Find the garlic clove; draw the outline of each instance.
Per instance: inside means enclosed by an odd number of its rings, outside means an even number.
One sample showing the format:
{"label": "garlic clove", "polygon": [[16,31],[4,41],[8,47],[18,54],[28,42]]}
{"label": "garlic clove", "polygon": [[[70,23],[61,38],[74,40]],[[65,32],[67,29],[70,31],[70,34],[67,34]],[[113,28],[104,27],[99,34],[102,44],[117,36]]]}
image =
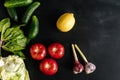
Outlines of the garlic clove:
{"label": "garlic clove", "polygon": [[86,62],[85,69],[86,74],[88,74],[93,73],[96,69],[96,67],[93,63],[89,62],[87,64]]}
{"label": "garlic clove", "polygon": [[73,69],[73,73],[76,74],[81,73],[84,69],[83,65],[79,62],[75,62]]}

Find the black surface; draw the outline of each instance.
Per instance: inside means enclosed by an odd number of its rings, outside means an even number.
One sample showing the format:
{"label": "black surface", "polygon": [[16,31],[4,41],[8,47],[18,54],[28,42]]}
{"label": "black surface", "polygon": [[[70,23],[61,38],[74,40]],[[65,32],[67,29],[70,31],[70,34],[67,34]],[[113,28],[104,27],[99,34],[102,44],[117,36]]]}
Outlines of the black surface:
{"label": "black surface", "polygon": [[[41,6],[36,10],[34,14],[38,16],[40,21],[40,28],[38,36],[33,40],[31,42],[26,48],[24,52],[27,58],[26,57],[25,63],[26,61],[26,66],[29,71],[30,76],[31,80],[120,80],[120,29],[120,0],[35,0],[41,2]],[[58,60],[55,60],[58,62],[59,68],[58,73],[53,76],[47,76],[41,73],[38,68],[40,61],[36,61],[32,59],[31,58],[29,54],[29,47],[33,44],[38,42],[42,43],[47,47],[50,43],[55,42],[59,42],[65,45],[65,55],[62,59]],[[82,74],[74,75],[72,72],[72,68],[74,63],[71,48],[71,43],[77,43],[81,48],[84,53],[90,62],[92,62],[96,64],[97,68],[95,72],[89,75],[86,75],[85,72],[81,73]],[[59,16],[66,12],[70,12],[74,13],[76,19],[76,23],[73,29],[67,33],[63,33],[57,30],[56,26],[56,22]],[[7,12],[3,5],[4,0],[3,2],[2,0],[0,2],[0,19],[2,19],[8,16]],[[18,10],[19,12],[24,11],[23,8]],[[19,14],[20,17],[23,14]]]}

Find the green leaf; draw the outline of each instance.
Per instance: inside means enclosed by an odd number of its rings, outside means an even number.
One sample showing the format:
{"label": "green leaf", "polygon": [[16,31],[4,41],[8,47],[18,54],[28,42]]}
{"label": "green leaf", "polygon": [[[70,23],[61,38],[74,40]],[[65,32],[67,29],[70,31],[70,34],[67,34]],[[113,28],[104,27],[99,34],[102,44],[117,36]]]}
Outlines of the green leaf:
{"label": "green leaf", "polygon": [[25,56],[22,51],[17,51],[13,52],[14,54],[15,55],[16,55],[24,59],[25,59]]}
{"label": "green leaf", "polygon": [[8,28],[4,34],[3,35],[4,40],[3,38],[4,42],[4,46],[3,44],[2,48],[8,51],[12,51],[11,52],[22,50],[26,47],[27,39],[24,35],[23,31],[20,29],[20,26],[16,27],[14,27]]}
{"label": "green leaf", "polygon": [[26,26],[23,24],[21,25],[15,25],[12,27],[7,29],[5,33],[3,35],[4,40],[8,40],[15,37],[16,36],[21,35],[19,34],[23,33],[21,29],[19,28],[22,26]]}
{"label": "green leaf", "polygon": [[5,33],[3,35],[3,39],[6,40],[12,39],[10,38],[12,37],[11,33],[14,29],[15,28],[11,28],[7,29]]}
{"label": "green leaf", "polygon": [[[0,33],[2,31],[5,26],[10,27],[10,19],[8,18],[6,18],[0,21]],[[7,25],[6,26],[6,24],[7,24]]]}
{"label": "green leaf", "polygon": [[6,18],[0,21],[0,28],[1,36],[1,40],[3,40],[3,35],[6,30],[6,29],[10,27],[10,19],[8,18]]}
{"label": "green leaf", "polygon": [[18,37],[15,39],[13,39],[7,42],[6,43],[3,47],[2,45],[2,48],[8,51],[15,52],[13,51],[22,50],[25,48],[27,39],[24,37],[20,38]]}

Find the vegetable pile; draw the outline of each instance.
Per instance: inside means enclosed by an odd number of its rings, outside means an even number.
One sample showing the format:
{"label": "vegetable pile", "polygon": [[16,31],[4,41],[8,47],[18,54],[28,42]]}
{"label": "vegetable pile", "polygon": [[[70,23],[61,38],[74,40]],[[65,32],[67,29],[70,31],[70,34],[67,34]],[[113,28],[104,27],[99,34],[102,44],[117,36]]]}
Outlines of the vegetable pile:
{"label": "vegetable pile", "polygon": [[[12,0],[6,0],[4,4],[4,5],[6,8],[10,17],[11,18],[6,18],[0,21],[0,55],[1,53],[1,48],[7,51],[9,51],[15,54],[16,55],[21,56],[19,57],[25,58],[25,56],[22,52],[21,50],[25,49],[26,45],[28,44],[30,40],[35,38],[37,35],[39,31],[39,21],[36,15],[32,15],[36,9],[40,6],[40,2],[33,2],[33,0],[21,0],[23,1],[19,0],[16,1]],[[16,9],[18,7],[22,7],[24,6],[28,6],[27,10],[24,13],[24,15],[22,15],[22,21],[19,21],[20,22],[22,23],[19,25],[14,25],[16,23],[12,23],[13,25],[12,24],[11,26],[11,21],[9,20],[18,21],[18,20],[19,17],[18,17]],[[28,23],[30,23],[30,26],[29,31],[26,37],[24,34],[24,31],[20,28],[23,26],[25,27],[26,25],[26,28]],[[32,19],[30,22],[31,17]]]}
{"label": "vegetable pile", "polygon": [[[25,58],[25,56],[22,52],[22,51],[30,41],[36,37],[39,31],[39,20],[37,16],[32,14],[34,13],[34,11],[40,6],[40,2],[33,2],[33,0],[5,0],[4,7],[6,7],[7,10],[10,17],[11,18],[4,18],[4,19],[0,21],[0,62],[0,80],[30,80],[28,71],[27,70],[24,63],[23,58]],[[31,57],[35,60],[42,60],[39,64],[39,69],[43,74],[51,76],[57,73],[59,67],[56,60],[55,59],[62,59],[65,53],[65,49],[64,47],[61,43],[55,42],[48,46],[48,48],[41,43],[37,43],[33,44],[30,48],[30,53]],[[73,67],[73,73],[76,74],[80,73],[85,70],[86,73],[89,74],[95,71],[96,67],[93,63],[89,62],[88,61],[85,56],[81,51],[79,47],[75,44],[72,44],[73,55],[74,57],[75,63]],[[62,32],[67,32],[71,30],[74,27],[75,23],[75,18],[73,13],[65,13],[59,17],[56,23],[56,28]],[[15,25],[11,25],[11,20],[15,21],[13,22],[18,22],[18,17],[16,8],[19,7],[25,7],[23,6],[28,6],[28,7],[24,13],[25,14],[20,17],[22,17],[21,23],[22,24]],[[2,57],[2,54],[1,49],[3,49],[7,51],[11,52],[15,55],[10,55],[6,57]],[[29,31],[26,37],[24,34],[24,31],[20,28],[26,26],[30,23]],[[77,54],[75,50],[75,48],[76,48],[78,52],[79,52],[85,63],[85,67],[78,59]],[[46,58],[47,53],[48,51],[49,58]]]}
{"label": "vegetable pile", "polygon": [[[46,47],[41,43],[37,43],[33,44],[30,48],[30,53],[31,57],[35,60],[43,60],[39,63],[39,67],[40,71],[46,75],[52,76],[53,75],[57,73],[58,69],[59,68],[56,60],[53,59],[59,59],[63,58],[64,54],[64,48],[63,44],[56,42],[52,43],[48,46],[48,49],[46,49]],[[51,58],[46,58],[47,53],[48,51],[48,53],[50,57]]]}
{"label": "vegetable pile", "polygon": [[[0,80],[30,80],[28,71],[27,70],[25,67],[25,64],[23,60],[25,57],[25,56],[22,52],[22,50],[26,48],[26,46],[30,41],[30,40],[35,38],[37,36],[39,29],[39,20],[36,15],[32,15],[36,9],[40,6],[40,2],[33,2],[33,0],[5,0],[4,7],[6,7],[7,10],[10,17],[11,18],[5,18],[0,21]],[[21,22],[21,24],[11,23],[13,22],[11,21],[18,22],[19,19],[17,18],[19,18],[17,14],[16,8],[19,7],[25,7],[23,6],[28,6],[27,10],[25,12],[23,16],[22,14],[22,20],[23,21],[19,21],[19,23]],[[30,23],[30,26],[29,31],[27,36],[24,35],[24,32],[21,27],[27,27],[27,24]],[[2,57],[2,55],[1,48],[9,52],[7,53],[12,53],[15,55],[9,55],[6,57]],[[31,22],[30,20],[31,18]],[[14,25],[15,24],[17,25]]]}

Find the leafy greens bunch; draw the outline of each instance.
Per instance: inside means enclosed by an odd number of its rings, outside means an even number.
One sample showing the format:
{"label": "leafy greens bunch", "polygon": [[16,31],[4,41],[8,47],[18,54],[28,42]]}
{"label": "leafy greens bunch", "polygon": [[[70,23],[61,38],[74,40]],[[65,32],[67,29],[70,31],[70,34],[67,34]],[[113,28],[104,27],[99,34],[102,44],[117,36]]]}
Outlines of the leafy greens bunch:
{"label": "leafy greens bunch", "polygon": [[22,25],[17,25],[11,26],[11,23],[9,18],[6,18],[0,21],[0,55],[3,55],[1,53],[1,49],[3,49],[7,51],[9,51],[15,54],[16,55],[17,55],[24,58],[25,57],[21,50],[22,50],[26,47],[27,39],[24,35],[23,31],[19,28],[22,26],[24,26],[24,24]]}

